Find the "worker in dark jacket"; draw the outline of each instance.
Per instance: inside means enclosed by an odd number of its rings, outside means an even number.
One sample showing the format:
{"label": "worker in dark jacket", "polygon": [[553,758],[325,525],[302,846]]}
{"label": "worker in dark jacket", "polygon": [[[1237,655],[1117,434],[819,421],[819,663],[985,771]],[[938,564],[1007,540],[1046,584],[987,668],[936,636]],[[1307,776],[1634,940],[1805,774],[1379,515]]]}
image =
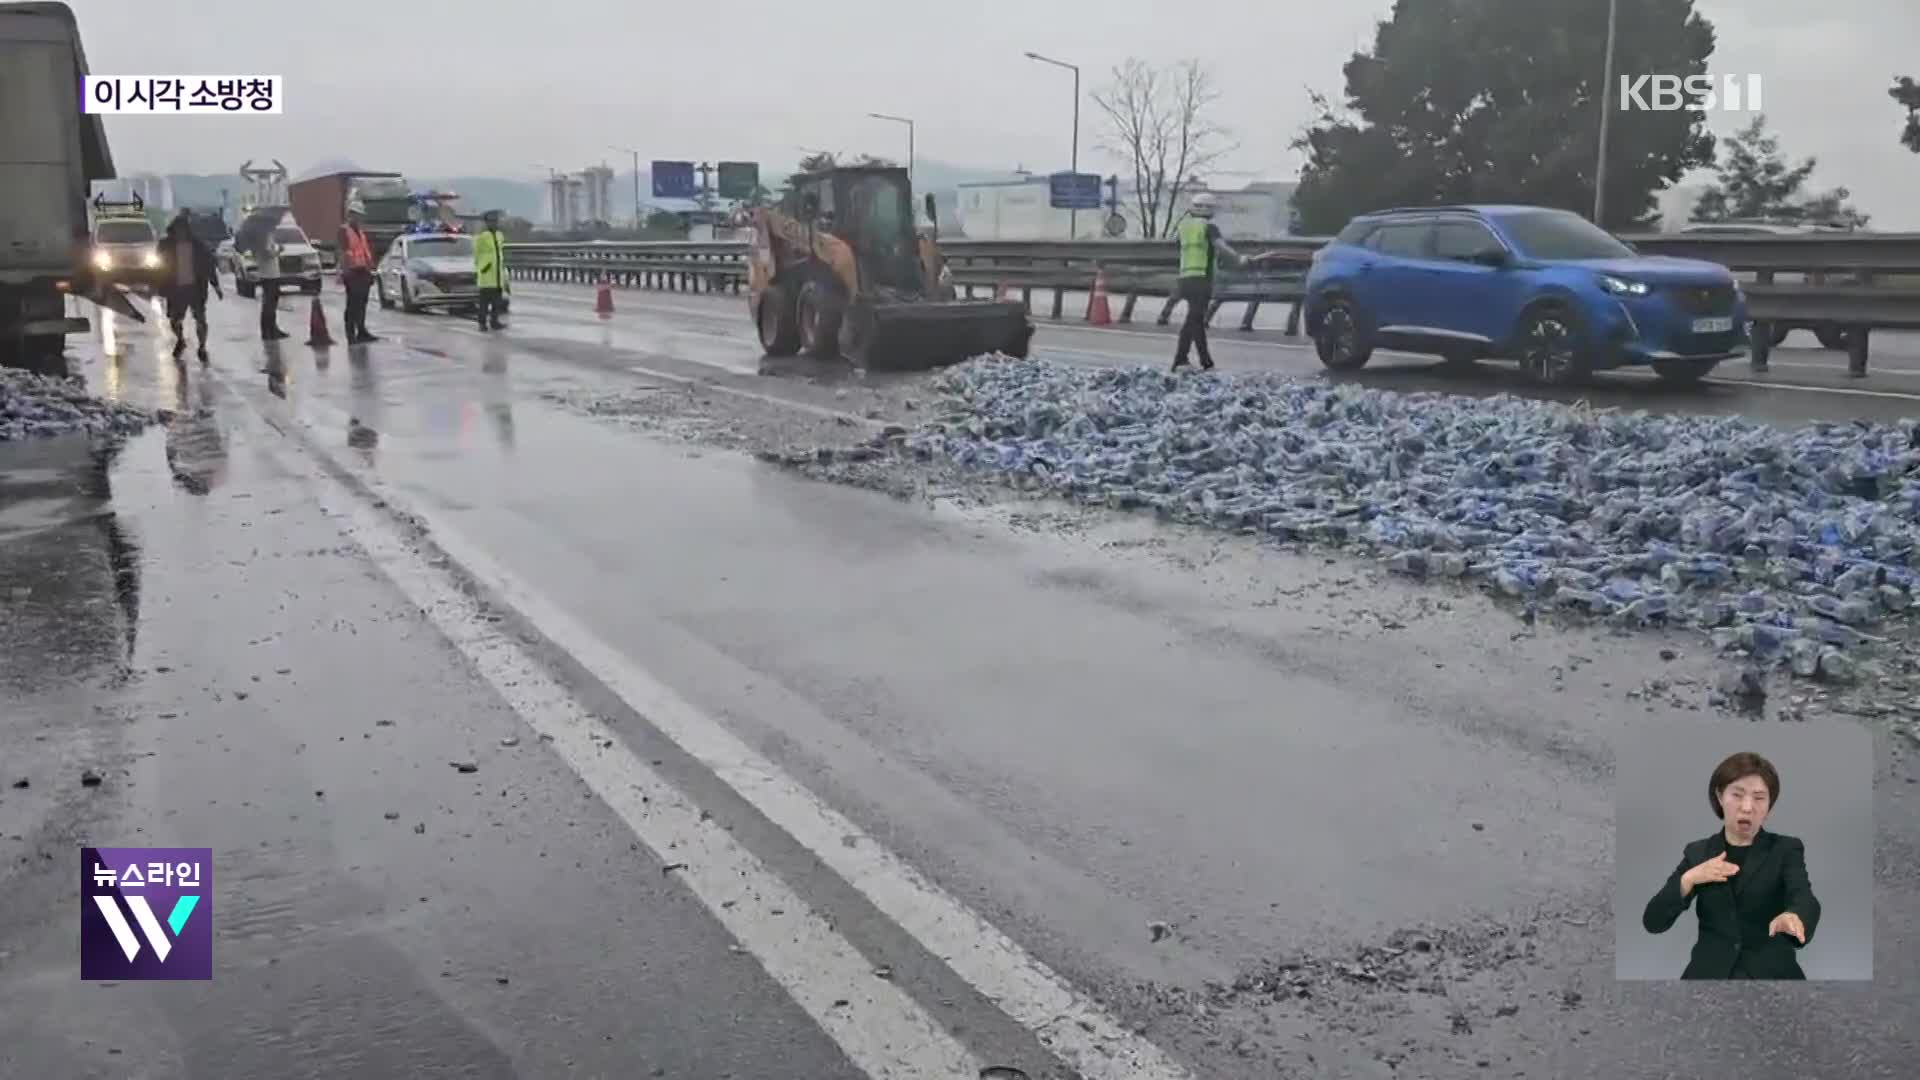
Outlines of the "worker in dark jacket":
{"label": "worker in dark jacket", "polygon": [[192,230],[191,210],[183,208],[170,223],[157,245],[156,253],[162,269],[162,288],[168,318],[174,338],[173,356],[177,358],[185,351],[184,320],[190,310],[196,325],[199,360],[208,362],[208,329],[206,307],[208,289],[224,298],[212,251]]}

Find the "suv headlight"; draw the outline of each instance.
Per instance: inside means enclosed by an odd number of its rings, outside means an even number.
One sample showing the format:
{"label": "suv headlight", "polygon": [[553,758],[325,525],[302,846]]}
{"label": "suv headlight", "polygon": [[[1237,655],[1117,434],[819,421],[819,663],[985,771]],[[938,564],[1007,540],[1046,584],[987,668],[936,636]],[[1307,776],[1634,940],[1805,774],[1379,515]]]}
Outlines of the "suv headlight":
{"label": "suv headlight", "polygon": [[157,268],[160,266],[160,258],[154,251],[146,251],[143,256],[143,266],[150,269]]}
{"label": "suv headlight", "polygon": [[110,270],[114,264],[110,252],[103,250],[99,250],[94,253],[92,261],[96,268],[102,270]]}
{"label": "suv headlight", "polygon": [[1650,290],[1648,285],[1643,282],[1629,280],[1609,275],[1601,275],[1598,280],[1601,287],[1606,291],[1612,294],[1622,296],[1646,296]]}

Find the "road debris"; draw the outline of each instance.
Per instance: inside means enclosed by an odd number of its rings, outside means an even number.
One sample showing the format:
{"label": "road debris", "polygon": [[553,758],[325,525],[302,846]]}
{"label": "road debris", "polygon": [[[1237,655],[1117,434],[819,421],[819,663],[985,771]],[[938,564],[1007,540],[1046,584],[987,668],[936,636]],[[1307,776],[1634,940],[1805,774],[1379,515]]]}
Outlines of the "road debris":
{"label": "road debris", "polygon": [[[1181,379],[1157,370],[1099,368],[1004,358],[963,364],[937,377],[946,409],[904,440],[903,454],[921,461],[946,461],[1019,488],[1282,540],[1342,545],[1381,557],[1389,569],[1412,577],[1462,577],[1535,611],[1542,606],[1627,627],[1682,625],[1712,632],[1718,648],[1766,667],[1789,666],[1795,641],[1840,654],[1876,640],[1867,630],[1910,609],[1916,575],[1906,564],[1920,538],[1920,422],[1815,424],[1789,432],[1740,418],[1613,412],[1503,395],[1487,398],[1389,391],[1258,374]],[[1836,662],[1836,678],[1854,675]]]}
{"label": "road debris", "polygon": [[49,377],[18,370],[0,368],[0,443],[76,433],[99,436],[135,434],[162,418],[158,413],[90,396],[83,379]]}

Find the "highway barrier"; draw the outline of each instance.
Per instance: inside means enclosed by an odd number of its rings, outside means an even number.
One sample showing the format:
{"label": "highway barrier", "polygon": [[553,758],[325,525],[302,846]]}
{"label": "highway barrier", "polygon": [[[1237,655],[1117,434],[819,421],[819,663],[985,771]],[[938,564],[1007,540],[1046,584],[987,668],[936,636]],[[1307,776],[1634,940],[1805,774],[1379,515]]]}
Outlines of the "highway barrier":
{"label": "highway barrier", "polygon": [[[1622,237],[1642,254],[1702,259],[1722,264],[1742,278],[1755,328],[1751,362],[1759,370],[1767,366],[1772,323],[1823,324],[1845,331],[1850,372],[1865,377],[1872,329],[1920,329],[1920,233],[1847,233],[1774,236],[1667,234]],[[947,239],[940,242],[955,283],[965,296],[992,296],[1002,289],[1017,293],[1032,311],[1035,292],[1051,293],[1048,315],[1062,319],[1067,293],[1090,293],[1095,274],[1104,272],[1108,293],[1120,300],[1114,322],[1131,323],[1140,297],[1165,298],[1156,321],[1166,325],[1174,308],[1176,253],[1172,241],[1047,242]],[[522,280],[596,283],[677,291],[738,293],[745,287],[747,243],[741,242],[597,242],[508,244],[509,273]],[[1288,334],[1297,334],[1306,270],[1326,238],[1286,237],[1233,242],[1241,253],[1258,256],[1251,266],[1221,273],[1209,319],[1226,303],[1245,304],[1240,330],[1251,331],[1261,305],[1289,303]]]}

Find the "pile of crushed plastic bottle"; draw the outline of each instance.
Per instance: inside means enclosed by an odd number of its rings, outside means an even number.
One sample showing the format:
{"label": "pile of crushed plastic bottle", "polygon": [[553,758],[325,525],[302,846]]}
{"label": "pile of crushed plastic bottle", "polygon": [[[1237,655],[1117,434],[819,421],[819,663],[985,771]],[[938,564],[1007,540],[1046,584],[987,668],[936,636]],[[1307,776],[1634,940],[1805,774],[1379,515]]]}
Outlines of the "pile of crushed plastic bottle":
{"label": "pile of crushed plastic bottle", "polygon": [[90,396],[82,379],[43,376],[18,370],[0,369],[0,443],[83,432],[92,435],[123,435],[138,431],[154,421],[154,416],[144,410]]}
{"label": "pile of crushed plastic bottle", "polygon": [[1912,562],[1920,519],[1920,426],[1846,423],[1785,430],[1734,418],[1623,413],[1517,398],[1391,392],[1260,374],[1195,376],[1002,359],[969,363],[941,376],[949,413],[906,438],[910,453],[992,473],[1015,486],[1274,538],[1360,547],[1408,575],[1470,579],[1527,602],[1635,624],[1664,623],[1709,628],[1722,649],[1742,648],[1760,662],[1789,664],[1797,674],[1847,678],[1852,668],[1845,651],[1869,641],[1873,627],[1911,604],[1915,580]]}

